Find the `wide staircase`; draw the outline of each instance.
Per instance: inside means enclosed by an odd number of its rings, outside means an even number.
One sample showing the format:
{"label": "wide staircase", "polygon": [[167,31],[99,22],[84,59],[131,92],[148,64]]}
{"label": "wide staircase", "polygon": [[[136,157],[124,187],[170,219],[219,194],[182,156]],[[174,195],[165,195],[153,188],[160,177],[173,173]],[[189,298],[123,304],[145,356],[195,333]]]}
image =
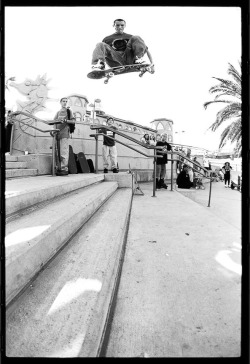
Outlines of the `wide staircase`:
{"label": "wide staircase", "polygon": [[[106,326],[116,290],[123,258],[133,193],[132,174],[120,173],[115,181],[113,174],[90,174],[71,175],[64,177],[42,176],[6,179],[6,232],[5,236],[6,280],[6,355],[10,357],[94,357],[99,355],[105,335]],[[16,170],[25,167],[14,157],[8,157],[6,174],[8,178],[8,163],[15,163]]]}
{"label": "wide staircase", "polygon": [[27,159],[25,155],[16,156],[12,155],[6,155],[5,157],[6,161],[5,165],[6,171],[6,178],[24,177],[29,176],[35,176],[39,173],[37,173],[37,169],[33,168],[28,168],[28,166]]}

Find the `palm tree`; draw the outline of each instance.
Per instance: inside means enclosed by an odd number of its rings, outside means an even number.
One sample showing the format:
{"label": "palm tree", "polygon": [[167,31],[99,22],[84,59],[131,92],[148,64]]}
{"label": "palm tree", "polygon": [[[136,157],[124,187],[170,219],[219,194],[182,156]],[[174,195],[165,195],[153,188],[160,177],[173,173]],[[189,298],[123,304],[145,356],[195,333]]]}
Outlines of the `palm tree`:
{"label": "palm tree", "polygon": [[[227,141],[236,142],[235,151],[239,156],[241,156],[242,148],[242,137],[241,133],[242,129],[241,116],[241,75],[229,62],[228,74],[232,76],[233,80],[226,80],[219,78],[213,77],[221,83],[210,88],[209,92],[216,95],[213,101],[211,101],[204,103],[205,110],[209,104],[222,102],[227,105],[217,113],[215,122],[208,128],[215,132],[221,124],[226,121],[231,120],[233,121],[222,132],[220,141],[219,148],[221,148],[225,145]],[[228,97],[224,99],[220,98],[226,96]],[[240,67],[241,69],[241,62]]]}

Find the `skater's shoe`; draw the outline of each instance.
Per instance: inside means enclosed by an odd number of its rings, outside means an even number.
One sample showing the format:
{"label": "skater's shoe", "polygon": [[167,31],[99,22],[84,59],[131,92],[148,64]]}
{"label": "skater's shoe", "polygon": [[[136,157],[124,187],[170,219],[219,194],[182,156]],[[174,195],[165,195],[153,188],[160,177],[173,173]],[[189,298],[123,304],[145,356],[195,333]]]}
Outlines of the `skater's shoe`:
{"label": "skater's shoe", "polygon": [[164,182],[164,180],[162,179],[160,179],[160,184],[161,188],[167,189],[168,187]]}
{"label": "skater's shoe", "polygon": [[118,172],[117,168],[113,168],[113,173],[118,173]]}
{"label": "skater's shoe", "polygon": [[158,179],[157,177],[156,180],[156,189],[161,189],[161,184],[159,180]]}
{"label": "skater's shoe", "polygon": [[58,170],[56,173],[57,176],[64,176],[68,175],[68,171],[66,170]]}
{"label": "skater's shoe", "polygon": [[108,173],[108,169],[106,168],[104,168],[104,173]]}
{"label": "skater's shoe", "polygon": [[145,62],[142,57],[139,57],[137,55],[134,61],[134,64],[140,64],[145,63]]}
{"label": "skater's shoe", "polygon": [[92,65],[92,70],[104,70],[105,68],[105,63],[101,60],[99,59],[97,63]]}

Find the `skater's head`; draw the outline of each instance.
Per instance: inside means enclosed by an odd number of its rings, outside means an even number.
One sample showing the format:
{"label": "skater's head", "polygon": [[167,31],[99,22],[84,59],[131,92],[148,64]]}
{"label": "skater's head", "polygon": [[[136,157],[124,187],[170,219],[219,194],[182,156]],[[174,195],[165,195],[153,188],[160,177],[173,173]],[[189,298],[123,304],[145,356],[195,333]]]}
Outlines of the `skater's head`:
{"label": "skater's head", "polygon": [[161,136],[161,140],[165,142],[167,139],[167,134],[165,133],[164,132]]}
{"label": "skater's head", "polygon": [[62,107],[66,108],[68,100],[66,97],[64,97],[60,99],[60,103]]}
{"label": "skater's head", "polygon": [[126,24],[125,20],[121,19],[118,19],[114,20],[114,21],[113,25],[115,29],[116,34],[117,33],[118,34],[122,34],[124,31],[124,27],[125,29]]}
{"label": "skater's head", "polygon": [[114,123],[114,119],[111,117],[110,116],[107,120],[107,125],[113,125]]}

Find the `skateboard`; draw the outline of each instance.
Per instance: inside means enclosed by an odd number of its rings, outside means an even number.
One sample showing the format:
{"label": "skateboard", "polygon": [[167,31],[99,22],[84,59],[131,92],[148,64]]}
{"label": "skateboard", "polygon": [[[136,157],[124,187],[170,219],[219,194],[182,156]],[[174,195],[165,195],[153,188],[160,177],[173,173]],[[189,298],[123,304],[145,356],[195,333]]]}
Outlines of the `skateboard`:
{"label": "skateboard", "polygon": [[92,159],[87,159],[88,165],[89,165],[90,173],[95,173],[95,170],[94,165]]}
{"label": "skateboard", "polygon": [[77,159],[79,164],[80,169],[80,173],[90,173],[89,165],[85,156],[83,152],[79,152],[77,155]]}
{"label": "skateboard", "polygon": [[68,166],[68,170],[70,174],[76,174],[78,173],[77,168],[77,167],[74,155],[72,146],[70,144],[69,146],[69,155]]}
{"label": "skateboard", "polygon": [[113,67],[105,70],[94,70],[86,75],[88,76],[86,77],[93,79],[98,79],[105,78],[104,83],[107,84],[110,78],[114,76],[133,72],[140,72],[138,77],[142,77],[145,72],[153,73],[151,70],[151,64],[133,64],[131,65],[125,65]]}

